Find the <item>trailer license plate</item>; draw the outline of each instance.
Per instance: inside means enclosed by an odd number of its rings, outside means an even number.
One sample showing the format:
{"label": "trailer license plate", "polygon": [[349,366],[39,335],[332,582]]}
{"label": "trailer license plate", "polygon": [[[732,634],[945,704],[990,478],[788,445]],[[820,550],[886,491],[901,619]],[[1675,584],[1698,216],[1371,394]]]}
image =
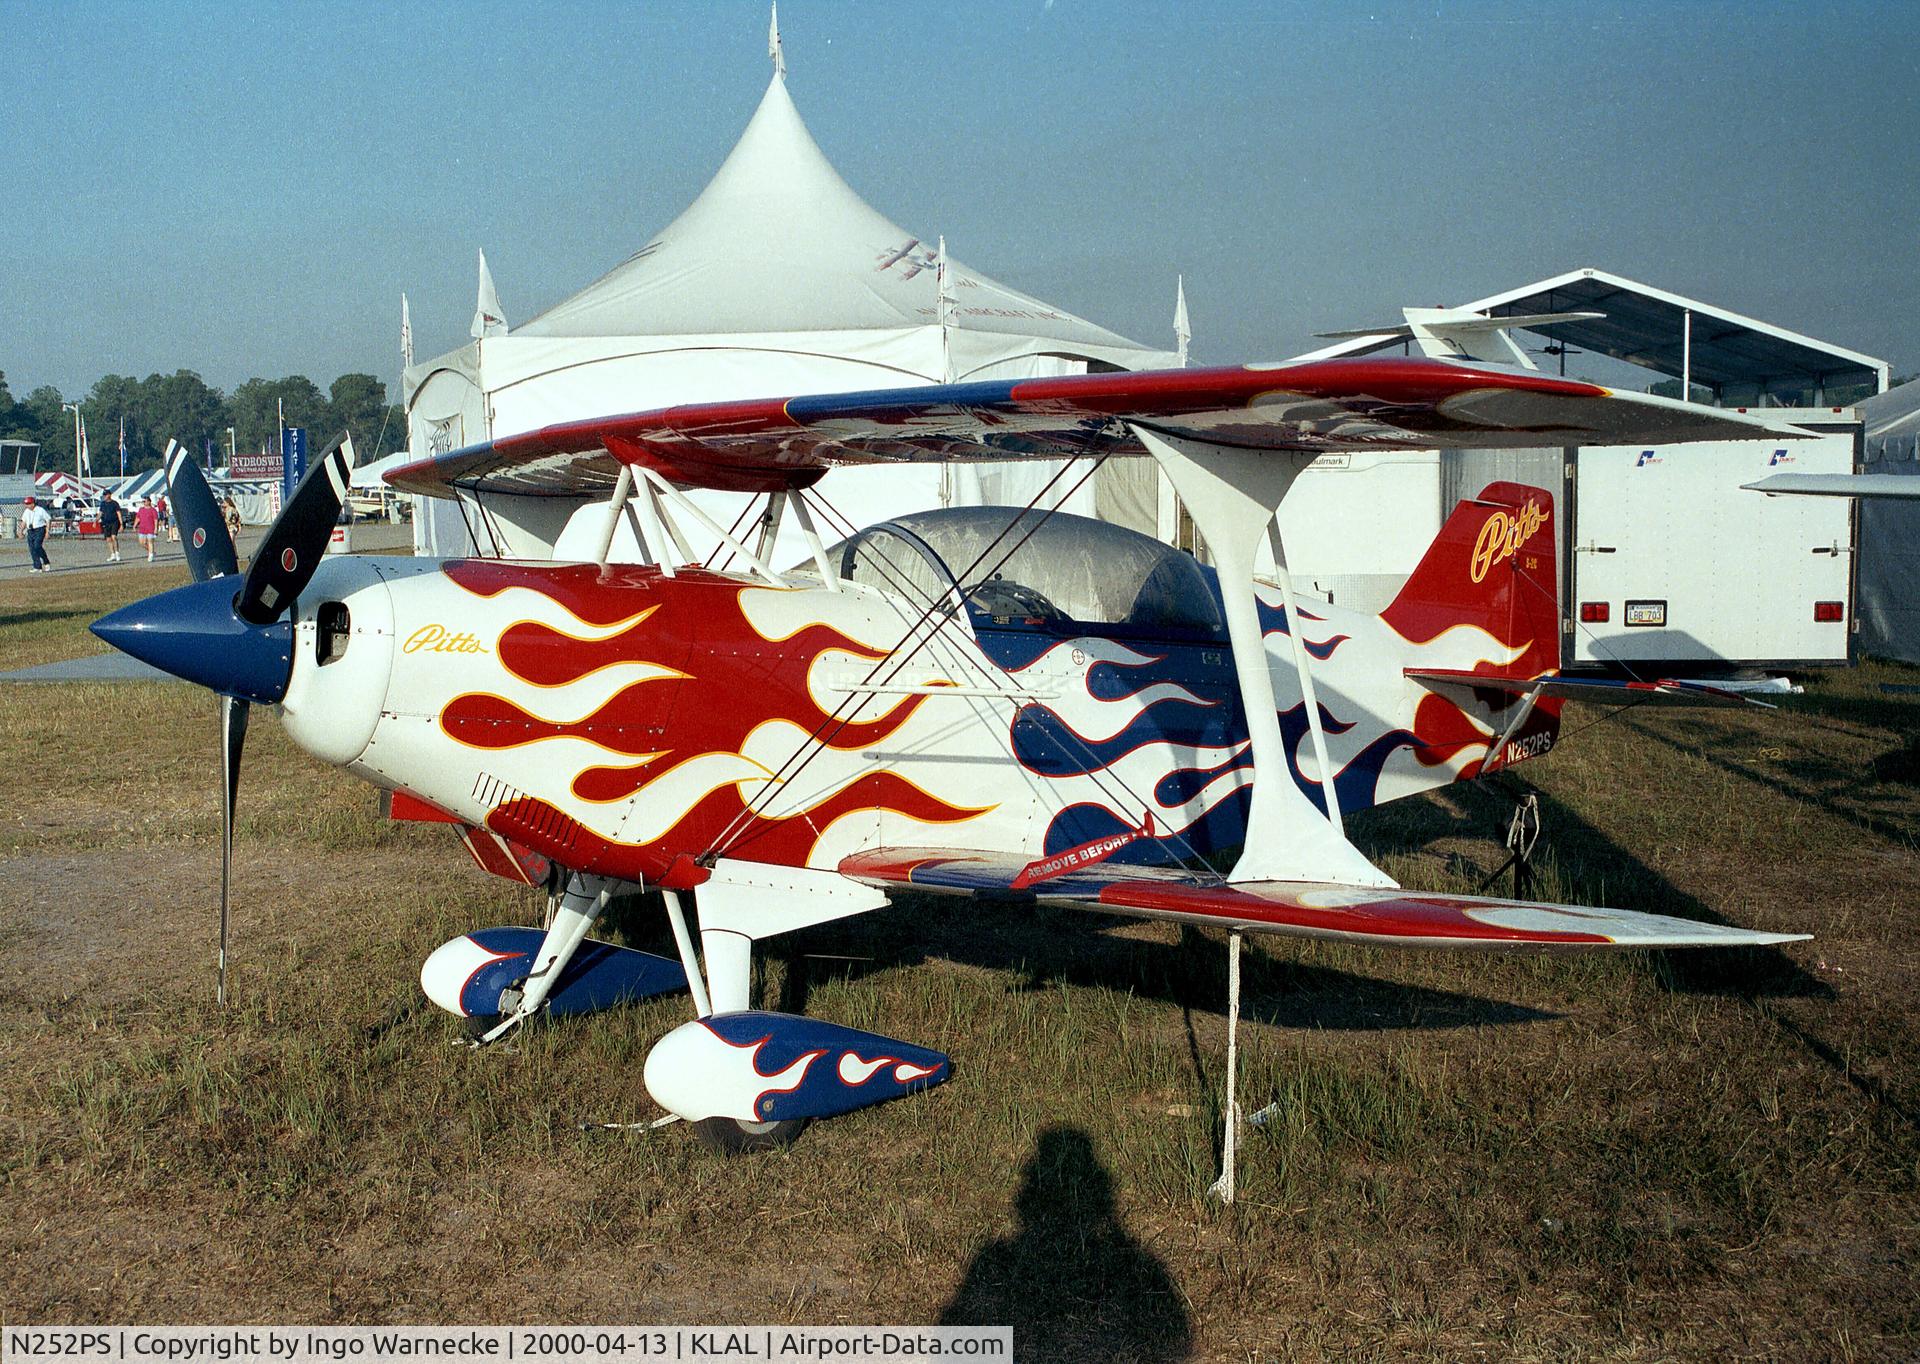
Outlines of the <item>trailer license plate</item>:
{"label": "trailer license plate", "polygon": [[1664,627],[1666,623],[1666,615],[1667,603],[1663,600],[1658,601],[1628,601],[1625,605],[1624,624],[1630,627],[1641,626]]}

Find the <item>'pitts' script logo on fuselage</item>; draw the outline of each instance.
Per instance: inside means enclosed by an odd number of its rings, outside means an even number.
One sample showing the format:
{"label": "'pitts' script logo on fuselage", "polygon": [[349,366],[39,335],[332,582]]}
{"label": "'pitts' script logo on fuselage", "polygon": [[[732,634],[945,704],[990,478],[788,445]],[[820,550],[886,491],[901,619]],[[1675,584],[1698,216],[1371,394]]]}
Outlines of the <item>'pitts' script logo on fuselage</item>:
{"label": "'pitts' script logo on fuselage", "polygon": [[1549,512],[1541,508],[1538,502],[1532,499],[1516,513],[1494,512],[1483,525],[1473,550],[1470,567],[1470,578],[1476,585],[1484,580],[1492,568],[1510,558],[1548,522]]}
{"label": "'pitts' script logo on fuselage", "polygon": [[403,653],[410,654],[423,651],[438,653],[481,654],[489,652],[471,633],[450,633],[442,624],[426,624],[413,632],[403,643]]}

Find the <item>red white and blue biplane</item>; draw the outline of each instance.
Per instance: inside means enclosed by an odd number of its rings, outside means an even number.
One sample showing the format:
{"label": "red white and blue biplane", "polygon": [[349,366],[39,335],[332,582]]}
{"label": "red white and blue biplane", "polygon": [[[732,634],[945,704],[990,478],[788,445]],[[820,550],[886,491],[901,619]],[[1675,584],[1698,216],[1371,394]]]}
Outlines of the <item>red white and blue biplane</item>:
{"label": "red white and blue biplane", "polygon": [[[1403,890],[1360,853],[1342,827],[1349,813],[1537,757],[1553,746],[1566,697],[1598,693],[1697,700],[1687,683],[1618,684],[1561,677],[1552,492],[1500,482],[1456,508],[1396,600],[1376,616],[1293,595],[1274,515],[1300,471],[1323,452],[1467,445],[1492,448],[1740,439],[1772,430],[1757,419],[1476,362],[1392,358],[1047,378],[688,406],[550,427],[412,464],[388,476],[402,490],[432,496],[606,501],[606,536],[597,562],[321,557],[348,480],[343,459],[329,453],[293,497],[244,576],[191,459],[171,468],[196,583],[120,609],[93,627],[111,644],[226,697],[227,830],[249,703],[274,704],[295,743],[392,794],[395,814],[453,823],[484,868],[558,894],[550,925],[476,930],[436,949],[421,973],[427,994],[492,1041],[527,1020],[685,988],[695,1014],[649,1052],[644,1080],[659,1104],[729,1150],[784,1142],[805,1123],[939,1084],[950,1072],[942,1053],[825,1021],[758,1010],[749,995],[753,946],[771,936],[876,908],[902,890],[986,895],[1218,927],[1243,932],[1458,949],[1674,947],[1780,943],[1794,936],[1630,912]],[[1103,522],[1027,509],[953,508],[903,516],[826,545],[809,488],[833,466],[1021,457],[1154,458],[1191,512],[1214,565]],[[679,961],[588,940],[611,894],[632,886],[662,891]],[[765,511],[745,534],[724,531],[683,495],[691,487],[764,495]],[[681,528],[697,524],[723,539],[745,568],[724,573],[694,565]],[[811,556],[780,570],[767,553],[787,517],[803,529]],[[624,526],[648,562],[611,563],[608,548]],[[1276,581],[1256,582],[1255,552],[1271,540]]]}

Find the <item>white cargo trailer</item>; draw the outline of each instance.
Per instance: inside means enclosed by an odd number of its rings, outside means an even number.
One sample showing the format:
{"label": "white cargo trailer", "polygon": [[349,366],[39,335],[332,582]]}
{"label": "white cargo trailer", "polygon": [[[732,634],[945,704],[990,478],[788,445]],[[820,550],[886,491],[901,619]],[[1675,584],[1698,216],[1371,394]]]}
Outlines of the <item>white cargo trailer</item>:
{"label": "white cargo trailer", "polygon": [[1788,666],[1847,663],[1853,630],[1854,504],[1850,499],[1773,499],[1740,486],[1776,472],[1851,473],[1857,464],[1860,426],[1852,422],[1797,440],[1666,447],[1585,447],[1573,452],[1565,467],[1562,562],[1565,569],[1563,659],[1564,666],[1742,664]]}

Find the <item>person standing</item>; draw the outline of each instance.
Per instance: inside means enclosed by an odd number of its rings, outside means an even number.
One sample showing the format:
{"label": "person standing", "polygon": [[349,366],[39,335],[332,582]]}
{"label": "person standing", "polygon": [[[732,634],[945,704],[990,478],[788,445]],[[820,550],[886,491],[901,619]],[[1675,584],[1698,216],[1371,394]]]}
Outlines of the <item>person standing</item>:
{"label": "person standing", "polygon": [[154,558],[154,537],[157,530],[158,512],[150,496],[142,497],[141,502],[135,513],[135,527],[140,544],[146,552],[147,562],[152,563]]}
{"label": "person standing", "polygon": [[109,554],[108,562],[121,562],[118,544],[118,538],[122,525],[121,509],[112,492],[108,490],[102,493],[99,514],[101,533]]}
{"label": "person standing", "polygon": [[65,533],[70,537],[76,534],[76,523],[79,509],[81,504],[77,494],[70,493],[62,500],[61,504]]}
{"label": "person standing", "polygon": [[44,507],[39,505],[35,497],[30,495],[24,499],[21,523],[25,530],[28,546],[32,571],[37,573],[51,570],[51,563],[44,547],[52,514]]}

